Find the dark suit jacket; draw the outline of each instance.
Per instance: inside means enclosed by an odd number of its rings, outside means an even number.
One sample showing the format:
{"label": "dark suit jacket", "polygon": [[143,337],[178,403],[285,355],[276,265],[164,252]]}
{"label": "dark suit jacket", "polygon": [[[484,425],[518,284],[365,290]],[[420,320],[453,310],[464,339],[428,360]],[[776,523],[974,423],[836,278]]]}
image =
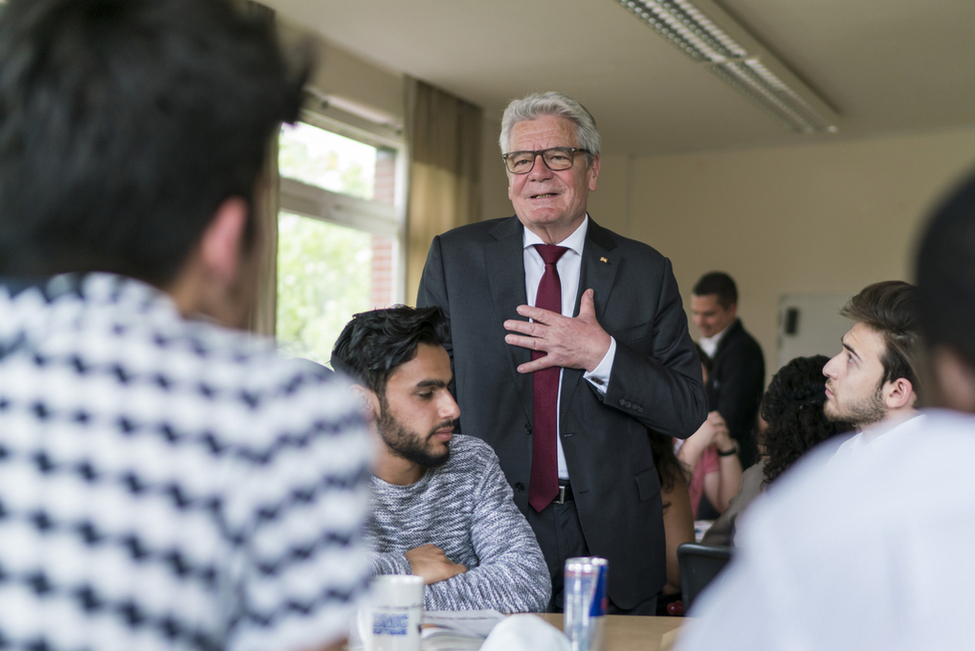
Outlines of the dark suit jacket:
{"label": "dark suit jacket", "polygon": [[754,434],[759,404],[764,391],[765,373],[764,357],[760,345],[743,327],[737,318],[719,342],[712,363],[712,367],[706,387],[710,409],[718,411],[727,422],[731,436],[740,443],[740,460],[745,470],[757,461],[757,447]]}
{"label": "dark suit jacket", "polygon": [[[579,295],[593,287],[597,320],[616,340],[618,346],[605,398],[583,378],[584,370],[564,369],[561,393],[560,434],[578,511],[590,553],[609,559],[609,596],[618,607],[631,608],[656,594],[665,581],[665,549],[659,485],[646,429],[683,438],[695,432],[706,416],[706,400],[698,361],[669,260],[647,245],[615,235],[590,220],[582,258]],[[433,239],[416,300],[419,306],[438,305],[446,311],[453,334],[448,344],[455,375],[455,391],[461,410],[461,432],[486,440],[496,451],[520,509],[527,513],[532,444],[532,376],[516,372],[517,365],[530,361],[530,351],[504,343],[504,320],[521,318],[515,308],[527,303],[523,254],[523,227],[515,217],[462,226]]]}

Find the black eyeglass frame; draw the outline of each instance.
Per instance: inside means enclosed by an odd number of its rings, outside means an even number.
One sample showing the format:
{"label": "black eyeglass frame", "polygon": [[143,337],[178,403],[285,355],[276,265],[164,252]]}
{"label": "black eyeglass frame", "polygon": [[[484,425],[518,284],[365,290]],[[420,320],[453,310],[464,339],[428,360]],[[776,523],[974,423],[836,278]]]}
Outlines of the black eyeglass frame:
{"label": "black eyeglass frame", "polygon": [[[588,149],[575,147],[553,147],[541,150],[520,150],[508,152],[502,155],[506,169],[513,174],[521,175],[530,173],[533,169],[539,156],[541,156],[543,162],[548,169],[552,171],[564,171],[571,168],[574,163],[574,157],[576,153],[581,152],[587,155],[592,155]],[[563,168],[556,169],[551,167],[546,158],[545,154],[552,151],[567,152],[570,156],[571,160],[569,165]],[[526,171],[516,171],[512,170],[508,162],[509,158],[519,154],[532,154],[532,164]]]}

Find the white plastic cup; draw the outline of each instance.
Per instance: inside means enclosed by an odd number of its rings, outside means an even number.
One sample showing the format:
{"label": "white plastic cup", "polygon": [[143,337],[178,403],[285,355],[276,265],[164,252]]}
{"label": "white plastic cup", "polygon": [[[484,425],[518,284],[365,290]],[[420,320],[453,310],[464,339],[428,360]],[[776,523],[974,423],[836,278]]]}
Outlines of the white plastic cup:
{"label": "white plastic cup", "polygon": [[371,584],[370,596],[366,605],[358,610],[358,627],[365,651],[420,651],[421,647],[420,632],[423,604],[424,579],[415,575],[382,575],[374,578]]}

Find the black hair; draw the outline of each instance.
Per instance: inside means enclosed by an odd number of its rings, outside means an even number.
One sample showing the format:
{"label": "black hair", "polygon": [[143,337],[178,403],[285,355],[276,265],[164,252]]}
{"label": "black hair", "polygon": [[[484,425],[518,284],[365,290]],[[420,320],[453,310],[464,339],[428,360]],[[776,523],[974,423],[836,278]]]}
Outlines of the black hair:
{"label": "black hair", "polygon": [[829,420],[824,413],[826,379],[822,371],[829,359],[821,354],[813,357],[797,357],[781,368],[773,377],[763,397],[760,409],[761,417],[769,424],[761,439],[767,458],[764,471],[765,481],[769,483],[777,478],[807,451],[836,434],[852,430],[852,424]]}
{"label": "black hair", "polygon": [[738,302],[738,292],[735,282],[727,273],[719,271],[711,271],[702,276],[693,287],[692,294],[698,296],[717,295],[717,299],[720,305],[726,309]]}
{"label": "black hair", "polygon": [[[307,48],[295,66],[286,61],[270,21],[238,12],[226,0],[11,0],[0,13],[0,274],[38,276],[64,272],[107,271],[135,277],[162,287],[174,280],[223,200],[239,196],[253,206],[253,192],[272,137],[282,121],[296,120],[311,59]],[[245,234],[245,247],[255,242],[255,220],[251,215]]]}
{"label": "black hair", "polygon": [[921,329],[927,347],[944,346],[950,348],[971,367],[975,368],[975,272],[975,174],[964,180],[935,211],[924,230],[916,259],[916,276]]}
{"label": "black hair", "polygon": [[342,371],[381,397],[385,396],[385,389],[389,378],[397,367],[415,358],[419,344],[443,345],[449,336],[448,324],[440,307],[417,308],[398,305],[390,308],[356,314],[343,330],[336,342],[331,355],[331,362],[334,369]]}
{"label": "black hair", "polygon": [[[648,434],[655,467],[659,476],[662,492],[668,492],[672,491],[678,479],[688,482],[690,475],[686,466],[677,458],[674,447],[674,441],[672,437],[648,429]],[[670,503],[664,503],[664,510],[668,507]]]}
{"label": "black hair", "polygon": [[884,371],[881,384],[903,378],[911,382],[915,394],[921,395],[921,388],[918,381],[917,364],[920,340],[917,293],[915,286],[903,281],[883,281],[868,286],[851,299],[840,311],[841,315],[866,325],[881,335],[885,345],[881,361]]}

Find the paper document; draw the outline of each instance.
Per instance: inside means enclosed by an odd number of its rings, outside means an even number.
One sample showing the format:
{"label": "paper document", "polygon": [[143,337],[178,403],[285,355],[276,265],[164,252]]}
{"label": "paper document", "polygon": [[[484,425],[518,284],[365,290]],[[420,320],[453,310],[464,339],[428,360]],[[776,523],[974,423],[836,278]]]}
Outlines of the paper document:
{"label": "paper document", "polygon": [[504,618],[503,614],[495,610],[478,610],[474,611],[425,611],[422,620],[421,646],[424,651],[447,650],[465,650],[478,649],[496,624]]}

